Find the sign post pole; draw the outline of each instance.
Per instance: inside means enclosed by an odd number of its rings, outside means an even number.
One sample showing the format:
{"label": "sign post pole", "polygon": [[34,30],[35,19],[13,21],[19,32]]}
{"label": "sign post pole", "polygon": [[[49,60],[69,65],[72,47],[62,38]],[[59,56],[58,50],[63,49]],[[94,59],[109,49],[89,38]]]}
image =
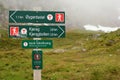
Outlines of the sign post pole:
{"label": "sign post pole", "polygon": [[41,80],[41,70],[33,70],[33,77],[34,79],[32,80]]}
{"label": "sign post pole", "polygon": [[[33,68],[33,80],[42,80],[41,75],[41,70],[34,70]],[[41,38],[33,38],[33,40],[41,40]],[[37,51],[40,50],[42,49],[36,49],[38,48],[34,49],[32,49]]]}

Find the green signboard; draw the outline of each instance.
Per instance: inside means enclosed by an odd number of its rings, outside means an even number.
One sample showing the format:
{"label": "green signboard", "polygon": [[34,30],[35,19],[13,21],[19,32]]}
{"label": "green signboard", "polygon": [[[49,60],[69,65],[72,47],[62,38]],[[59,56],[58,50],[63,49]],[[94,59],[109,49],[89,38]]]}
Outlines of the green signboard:
{"label": "green signboard", "polygon": [[65,36],[65,26],[36,26],[22,25],[21,26],[17,25],[10,25],[9,28],[9,37],[14,38],[14,37],[17,38],[27,38],[25,37],[34,38],[64,38]]}
{"label": "green signboard", "polygon": [[64,25],[65,21],[65,12],[63,11],[9,11],[9,23],[63,23]]}
{"label": "green signboard", "polygon": [[53,46],[52,40],[22,40],[22,48],[52,48]]}
{"label": "green signboard", "polygon": [[35,69],[42,69],[43,67],[43,59],[41,58],[43,58],[42,54],[43,54],[41,50],[33,50],[32,53],[32,68]]}

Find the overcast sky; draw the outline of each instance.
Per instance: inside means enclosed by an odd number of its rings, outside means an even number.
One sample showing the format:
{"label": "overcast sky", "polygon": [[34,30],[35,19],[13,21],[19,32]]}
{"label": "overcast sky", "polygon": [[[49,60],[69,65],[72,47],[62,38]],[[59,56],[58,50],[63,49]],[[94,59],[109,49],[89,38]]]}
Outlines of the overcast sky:
{"label": "overcast sky", "polygon": [[21,10],[21,9],[30,10],[36,9],[37,10],[58,10],[65,11],[66,13],[66,24],[70,26],[74,26],[81,27],[84,25],[88,24],[95,25],[112,26],[120,26],[120,20],[118,20],[118,18],[120,15],[120,0],[0,0],[0,3],[4,4],[4,6],[10,10],[11,10],[15,9],[14,10],[18,9]]}

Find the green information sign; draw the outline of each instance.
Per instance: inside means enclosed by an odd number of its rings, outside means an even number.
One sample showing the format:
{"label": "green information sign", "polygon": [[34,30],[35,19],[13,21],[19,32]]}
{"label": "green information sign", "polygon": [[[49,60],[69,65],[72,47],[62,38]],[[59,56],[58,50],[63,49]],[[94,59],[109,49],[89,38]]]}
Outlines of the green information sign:
{"label": "green information sign", "polygon": [[43,59],[41,58],[43,58],[42,54],[43,54],[41,50],[33,50],[32,53],[32,68],[35,69],[42,69],[43,67]]}
{"label": "green information sign", "polygon": [[9,23],[65,23],[65,12],[63,11],[9,11]]}
{"label": "green information sign", "polygon": [[22,43],[22,48],[52,48],[53,46],[52,40],[23,40]]}
{"label": "green information sign", "polygon": [[65,26],[36,26],[22,25],[21,26],[17,25],[10,25],[9,28],[9,37],[14,38],[14,37],[17,38],[27,38],[25,37],[34,38],[64,38],[65,36]]}

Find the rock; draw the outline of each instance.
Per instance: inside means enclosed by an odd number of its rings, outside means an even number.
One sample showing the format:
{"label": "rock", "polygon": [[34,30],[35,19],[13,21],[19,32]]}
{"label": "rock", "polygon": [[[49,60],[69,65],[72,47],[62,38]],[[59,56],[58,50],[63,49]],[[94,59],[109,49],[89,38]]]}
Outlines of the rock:
{"label": "rock", "polygon": [[81,49],[79,47],[72,47],[73,50]]}
{"label": "rock", "polygon": [[66,51],[63,49],[57,49],[52,52],[56,53],[64,53]]}
{"label": "rock", "polygon": [[88,51],[84,48],[81,50],[84,52]]}

